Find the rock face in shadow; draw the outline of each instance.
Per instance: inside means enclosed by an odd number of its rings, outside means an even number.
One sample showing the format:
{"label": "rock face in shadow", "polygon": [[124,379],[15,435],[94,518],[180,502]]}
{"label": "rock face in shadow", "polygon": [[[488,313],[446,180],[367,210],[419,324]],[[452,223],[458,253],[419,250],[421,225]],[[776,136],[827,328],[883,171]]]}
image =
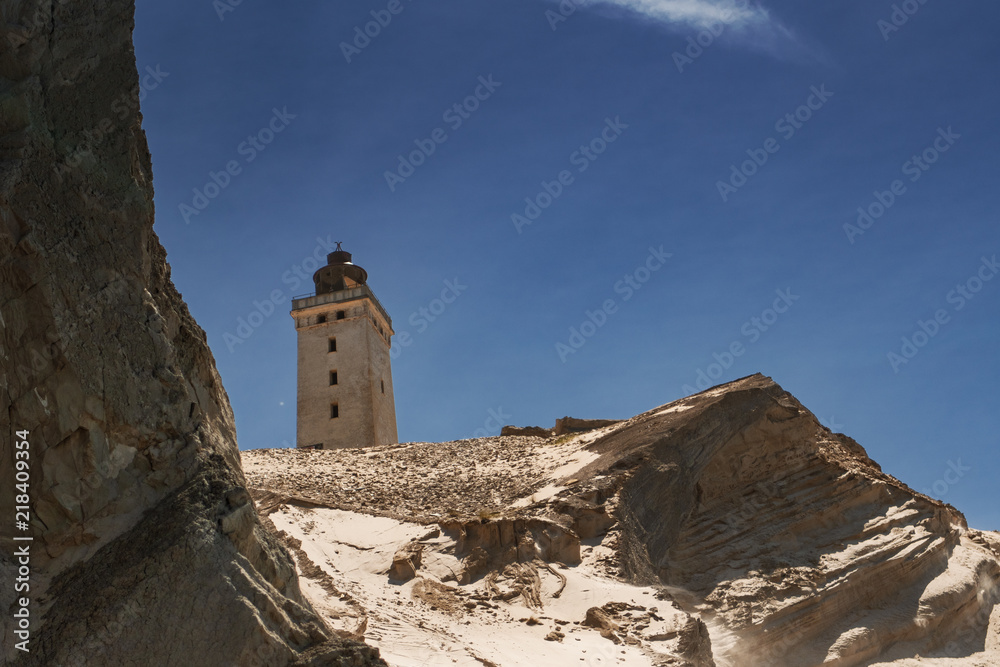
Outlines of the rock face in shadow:
{"label": "rock face in shadow", "polygon": [[[334,638],[301,595],[289,554],[259,522],[241,470],[231,410],[206,341],[171,282],[165,253],[154,233],[151,162],[138,109],[138,79],[132,47],[133,3],[125,0],[98,0],[88,3],[9,0],[0,4],[4,26],[0,44],[0,478],[4,490],[13,481],[14,432],[29,431],[31,528],[31,569],[31,653],[14,650],[13,626],[3,621],[5,659],[20,665],[282,665],[384,665],[371,647]],[[0,525],[0,580],[13,578],[13,527],[7,518]],[[14,594],[6,584],[0,592],[0,613],[12,618]],[[0,517],[14,517],[12,493],[0,494]]]}

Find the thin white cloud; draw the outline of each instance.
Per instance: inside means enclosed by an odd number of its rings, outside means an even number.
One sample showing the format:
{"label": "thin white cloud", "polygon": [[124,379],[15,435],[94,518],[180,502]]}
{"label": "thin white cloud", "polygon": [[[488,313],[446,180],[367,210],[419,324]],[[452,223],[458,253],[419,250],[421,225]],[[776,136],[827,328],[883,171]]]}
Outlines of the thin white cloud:
{"label": "thin white cloud", "polygon": [[624,11],[682,33],[694,30],[708,30],[724,41],[739,47],[766,53],[778,58],[809,56],[813,59],[826,62],[828,59],[821,48],[804,44],[794,32],[775,17],[756,0],[562,0],[580,6],[612,8]]}
{"label": "thin white cloud", "polygon": [[656,20],[671,24],[679,24],[691,27],[705,28],[720,22],[731,26],[745,28],[767,24],[769,20],[767,12],[758,6],[752,5],[745,0],[585,0],[582,4],[601,4],[616,5]]}

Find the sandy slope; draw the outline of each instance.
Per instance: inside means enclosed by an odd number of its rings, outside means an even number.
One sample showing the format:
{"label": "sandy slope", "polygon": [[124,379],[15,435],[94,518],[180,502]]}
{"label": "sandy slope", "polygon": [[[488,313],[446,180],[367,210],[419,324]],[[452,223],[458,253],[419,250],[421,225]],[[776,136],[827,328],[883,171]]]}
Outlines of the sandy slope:
{"label": "sandy slope", "polygon": [[[270,515],[276,526],[301,542],[304,553],[330,576],[337,595],[308,578],[303,588],[332,625],[350,631],[367,622],[366,640],[380,649],[384,660],[397,667],[417,667],[441,665],[477,666],[493,664],[504,666],[569,665],[655,664],[635,646],[617,645],[601,636],[597,630],[578,625],[586,609],[612,599],[647,607],[664,607],[652,588],[631,586],[596,575],[592,566],[558,569],[568,579],[560,598],[552,597],[562,582],[546,572],[541,582],[543,604],[533,609],[520,597],[509,603],[476,603],[471,596],[482,589],[481,582],[458,587],[453,580],[442,586],[441,579],[460,569],[459,560],[446,553],[455,543],[446,537],[437,540],[443,550],[424,560],[420,577],[405,583],[391,582],[386,574],[395,551],[401,544],[428,533],[426,526],[331,509],[287,507]],[[561,628],[566,636],[560,641],[546,641],[544,636]],[[528,618],[536,618],[539,624],[527,625]]]}
{"label": "sandy slope", "polygon": [[[656,587],[630,585],[610,576],[614,534],[588,540],[582,545],[579,565],[551,564],[556,574],[540,568],[539,604],[532,604],[522,595],[509,600],[475,600],[483,595],[483,580],[459,586],[455,580],[463,565],[455,555],[456,539],[443,534],[427,540],[418,577],[407,582],[391,581],[387,573],[398,548],[433,531],[433,525],[322,506],[326,503],[351,506],[364,497],[371,513],[400,517],[411,507],[422,521],[444,520],[446,513],[426,511],[424,499],[432,496],[452,507],[524,508],[547,500],[567,487],[562,483],[599,456],[584,447],[618,427],[610,427],[569,438],[554,446],[536,438],[496,438],[445,444],[436,454],[427,451],[437,445],[413,444],[368,450],[325,452],[273,450],[244,451],[244,465],[251,485],[269,490],[264,503],[283,500],[268,516],[293,548],[301,572],[303,561],[317,565],[330,579],[312,572],[303,577],[303,590],[332,626],[348,633],[364,627],[364,640],[379,648],[384,659],[395,667],[471,666],[494,665],[498,667],[645,665],[667,664],[648,651],[651,644],[668,652],[687,616],[666,600],[658,599]],[[636,636],[646,635],[645,645],[602,637],[600,629],[582,625],[587,610],[612,601],[636,607],[628,613],[640,620],[646,610],[656,615]],[[431,491],[411,476],[423,473],[413,459],[438,472]],[[337,503],[333,497],[348,480],[357,480],[358,488]],[[380,464],[403,474],[395,480],[382,476]],[[480,476],[505,483],[483,485]],[[471,480],[477,492],[465,492]]]}
{"label": "sandy slope", "polygon": [[916,493],[881,470],[852,439],[828,431],[792,397],[760,375],[655,409],[625,422],[569,438],[508,437],[327,452],[268,450],[244,452],[243,463],[254,498],[293,548],[306,592],[318,610],[343,632],[362,634],[393,665],[667,665],[753,667],[900,665],[996,666],[1000,655],[1000,535],[970,530],[958,510]]}

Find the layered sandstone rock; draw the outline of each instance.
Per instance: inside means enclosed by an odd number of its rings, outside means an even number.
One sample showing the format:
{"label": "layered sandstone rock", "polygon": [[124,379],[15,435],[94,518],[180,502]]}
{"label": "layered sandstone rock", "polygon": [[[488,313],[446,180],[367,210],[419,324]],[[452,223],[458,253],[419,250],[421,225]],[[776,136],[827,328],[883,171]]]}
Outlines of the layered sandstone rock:
{"label": "layered sandstone rock", "polygon": [[[1000,665],[1000,535],[970,529],[957,509],[918,493],[882,471],[853,439],[829,431],[789,393],[758,374],[567,439],[510,436],[436,445],[418,444],[311,454],[286,450],[251,451],[244,456],[253,493],[267,500],[276,522],[317,551],[344,553],[346,541],[327,547],[324,536],[378,514],[387,525],[384,545],[357,544],[357,563],[383,573],[402,546],[421,549],[420,577],[458,585],[453,594],[469,600],[467,624],[483,623],[484,635],[464,628],[452,630],[451,641],[475,645],[480,657],[502,667],[541,664],[572,664],[595,653],[582,630],[591,626],[632,664],[745,667],[862,666],[878,661],[963,667]],[[435,622],[433,606],[418,609],[414,626],[386,612],[395,595],[382,574],[369,588],[355,591],[386,651],[402,635],[411,643]],[[484,653],[487,638],[506,631],[537,653],[520,653],[499,644]],[[533,645],[521,633],[522,606],[540,621]],[[486,603],[510,614],[482,616],[479,605]],[[543,613],[574,622],[547,628]],[[386,554],[373,562],[367,554],[376,547]]]}
{"label": "layered sandstone rock", "polygon": [[969,530],[963,517],[956,509],[922,495],[882,471],[854,440],[826,429],[797,400],[767,378],[757,375],[689,398],[636,419],[632,427],[593,445],[602,456],[580,475],[599,474],[627,461],[631,470],[622,483],[617,511],[622,538],[620,550],[624,574],[632,579],[682,588],[684,603],[733,637],[733,647],[716,655],[737,655],[749,665],[862,665],[878,656],[925,654],[946,649],[961,628],[970,629],[952,651],[972,653],[988,632],[988,623],[976,628],[977,619],[991,614],[1000,577],[1000,551],[996,535]]}
{"label": "layered sandstone rock", "polygon": [[[130,0],[99,0],[89,3],[14,0],[2,3],[4,33],[0,38],[0,430],[0,479],[5,490],[12,479],[13,431],[29,430],[31,521],[31,563],[31,653],[13,651],[11,586],[0,590],[5,658],[26,665],[286,665],[302,659],[314,664],[381,664],[375,651],[359,644],[335,640],[300,595],[295,570],[284,548],[260,525],[241,472],[231,410],[206,341],[171,282],[164,251],[154,233],[151,165],[137,102],[138,81],[131,41],[133,6]],[[0,524],[2,580],[8,582],[13,527],[7,518]],[[13,517],[12,495],[0,495],[0,516]]]}

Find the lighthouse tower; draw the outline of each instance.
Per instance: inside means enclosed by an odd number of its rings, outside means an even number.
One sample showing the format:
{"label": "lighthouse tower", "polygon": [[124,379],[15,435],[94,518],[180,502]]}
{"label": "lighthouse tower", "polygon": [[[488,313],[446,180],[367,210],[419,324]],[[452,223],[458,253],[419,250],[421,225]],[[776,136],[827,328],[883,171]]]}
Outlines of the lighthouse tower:
{"label": "lighthouse tower", "polygon": [[390,318],[367,284],[367,271],[352,262],[352,255],[342,249],[338,241],[336,250],[328,255],[328,264],[314,273],[315,294],[293,299],[291,315],[294,319],[298,337],[297,446],[301,448],[332,449],[397,443],[397,432],[390,362],[390,345],[393,332]]}

